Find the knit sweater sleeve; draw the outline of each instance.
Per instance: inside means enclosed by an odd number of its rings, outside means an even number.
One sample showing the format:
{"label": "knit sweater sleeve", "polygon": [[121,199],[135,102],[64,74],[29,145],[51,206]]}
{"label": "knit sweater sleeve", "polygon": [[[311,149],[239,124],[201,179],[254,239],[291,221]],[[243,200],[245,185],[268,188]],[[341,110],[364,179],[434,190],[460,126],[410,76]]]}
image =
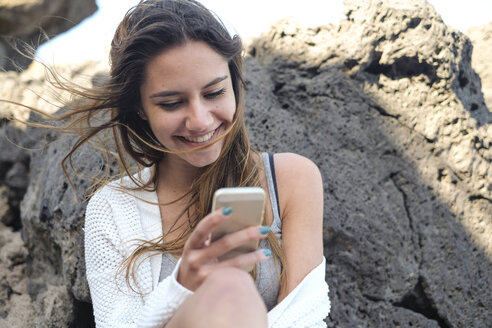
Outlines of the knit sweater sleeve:
{"label": "knit sweater sleeve", "polygon": [[87,207],[85,223],[85,248],[86,270],[94,311],[95,320],[97,328],[116,327],[163,327],[179,307],[192,292],[180,285],[176,279],[177,265],[175,272],[160,283],[152,291],[152,278],[149,260],[144,260],[138,267],[136,274],[136,280],[132,285],[133,289],[128,286],[124,277],[124,273],[119,273],[121,264],[135,247],[135,239],[142,238],[141,227],[138,223],[139,215],[129,198],[117,193],[103,190],[92,197]]}
{"label": "knit sweater sleeve", "polygon": [[268,313],[268,328],[325,328],[326,324],[324,320],[328,315],[330,311],[330,301],[328,296],[329,288],[325,280],[326,261],[324,256],[322,262],[305,277],[293,291]]}

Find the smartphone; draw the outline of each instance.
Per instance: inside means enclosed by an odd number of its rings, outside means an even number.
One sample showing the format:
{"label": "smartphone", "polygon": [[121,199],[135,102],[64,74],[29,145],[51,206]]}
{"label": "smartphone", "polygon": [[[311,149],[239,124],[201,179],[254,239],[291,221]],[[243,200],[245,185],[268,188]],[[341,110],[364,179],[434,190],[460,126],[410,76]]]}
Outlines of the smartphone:
{"label": "smartphone", "polygon": [[[225,235],[245,228],[250,226],[261,225],[263,221],[265,202],[265,193],[263,189],[258,187],[236,187],[232,188],[222,188],[215,191],[213,199],[212,210],[224,207],[231,206],[232,211],[227,220],[221,223],[211,234],[211,241],[217,240]],[[253,241],[234,249],[220,257],[219,260],[226,260],[239,254],[251,252],[257,249],[259,241]],[[244,268],[249,271],[253,268]]]}

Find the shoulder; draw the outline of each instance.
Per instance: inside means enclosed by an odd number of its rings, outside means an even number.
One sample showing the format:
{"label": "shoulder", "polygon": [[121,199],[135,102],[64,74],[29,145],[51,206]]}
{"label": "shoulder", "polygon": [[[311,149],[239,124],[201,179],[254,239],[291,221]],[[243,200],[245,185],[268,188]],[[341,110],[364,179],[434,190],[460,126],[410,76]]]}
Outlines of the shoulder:
{"label": "shoulder", "polygon": [[111,181],[100,188],[93,194],[89,201],[88,206],[93,206],[93,204],[98,204],[106,202],[110,204],[116,203],[133,201],[137,200],[136,194],[139,193],[139,186],[136,182],[144,184],[150,177],[150,168],[145,168],[138,172],[131,177],[127,176]]}
{"label": "shoulder", "polygon": [[118,181],[112,181],[97,190],[88,201],[87,209],[88,211],[94,208],[103,207],[107,207],[115,204],[129,198],[125,193],[125,187]]}
{"label": "shoulder", "polygon": [[275,171],[281,207],[285,215],[289,212],[289,208],[296,206],[300,203],[305,204],[314,203],[318,206],[323,204],[323,188],[322,177],[319,169],[315,163],[306,157],[292,153],[279,153],[274,155]]}
{"label": "shoulder", "polygon": [[315,163],[305,157],[290,153],[282,153],[274,156],[279,198],[280,212],[282,223],[282,248],[285,255],[286,271],[288,271],[286,285],[280,290],[279,299],[281,300],[301,282],[307,274],[321,262],[323,254],[323,238],[322,234],[323,214],[323,185],[320,171]]}
{"label": "shoulder", "polygon": [[88,202],[85,215],[86,219],[86,224],[92,221],[97,222],[101,221],[107,223],[111,221],[118,221],[118,218],[125,218],[129,215],[132,215],[138,211],[137,198],[135,197],[136,191],[131,189],[131,180],[126,177],[125,178],[112,181],[98,189],[91,197]]}
{"label": "shoulder", "polygon": [[140,216],[140,212],[138,204],[138,200],[135,196],[135,191],[127,189],[118,180],[109,183],[97,191],[89,200],[85,213],[85,224],[84,222],[86,236],[103,236],[115,245],[122,241],[129,241],[136,238],[141,238],[142,230]]}
{"label": "shoulder", "polygon": [[316,164],[308,158],[298,154],[292,153],[278,153],[274,155],[275,165],[282,173],[285,171],[290,172],[294,171],[298,171],[309,175],[312,174],[320,177],[319,170]]}
{"label": "shoulder", "polygon": [[277,183],[282,185],[291,187],[296,186],[301,187],[306,186],[306,187],[319,185],[322,184],[322,179],[320,171],[317,165],[312,161],[304,156],[292,153],[279,153],[274,155],[275,168],[277,179]]}

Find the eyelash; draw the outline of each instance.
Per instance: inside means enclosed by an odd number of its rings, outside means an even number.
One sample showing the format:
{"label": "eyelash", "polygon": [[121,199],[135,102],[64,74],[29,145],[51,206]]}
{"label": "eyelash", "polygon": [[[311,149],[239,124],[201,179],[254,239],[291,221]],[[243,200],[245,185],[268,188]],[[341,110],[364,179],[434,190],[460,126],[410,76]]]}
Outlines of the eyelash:
{"label": "eyelash", "polygon": [[[225,88],[223,88],[217,91],[205,94],[204,97],[205,98],[209,100],[215,99],[216,98],[222,95],[226,92]],[[170,110],[177,109],[182,103],[182,101],[177,101],[179,102],[167,103],[163,103],[157,104],[161,107],[165,109]]]}
{"label": "eyelash", "polygon": [[212,99],[216,98],[225,93],[225,88],[223,88],[219,90],[214,92],[209,93],[205,95],[203,96],[208,99]]}
{"label": "eyelash", "polygon": [[158,106],[166,110],[172,110],[177,109],[182,102],[175,102],[171,103],[162,103],[158,104]]}

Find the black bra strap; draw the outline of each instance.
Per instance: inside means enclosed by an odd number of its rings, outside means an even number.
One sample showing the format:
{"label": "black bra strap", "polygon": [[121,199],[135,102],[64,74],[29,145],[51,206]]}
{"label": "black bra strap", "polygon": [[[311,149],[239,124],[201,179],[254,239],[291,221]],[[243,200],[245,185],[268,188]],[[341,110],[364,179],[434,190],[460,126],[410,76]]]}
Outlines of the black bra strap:
{"label": "black bra strap", "polygon": [[275,194],[275,196],[277,200],[277,210],[280,217],[280,210],[278,192],[276,178],[275,171],[274,158],[273,154],[269,153],[268,156],[269,156],[270,168],[271,173],[272,177]]}

